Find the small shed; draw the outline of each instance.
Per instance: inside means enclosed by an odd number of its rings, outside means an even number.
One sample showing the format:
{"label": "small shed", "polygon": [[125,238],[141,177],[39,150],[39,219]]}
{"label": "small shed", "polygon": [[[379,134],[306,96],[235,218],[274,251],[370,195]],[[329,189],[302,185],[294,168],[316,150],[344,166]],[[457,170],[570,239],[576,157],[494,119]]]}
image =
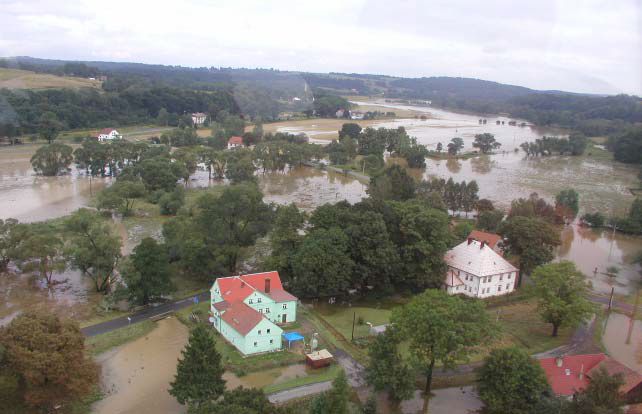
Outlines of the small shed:
{"label": "small shed", "polygon": [[307,354],[306,355],[306,364],[307,364],[314,368],[319,368],[327,366],[332,362],[333,356],[327,349],[323,349]]}
{"label": "small shed", "polygon": [[281,334],[286,341],[288,341],[288,348],[290,348],[292,342],[300,341],[304,340],[304,336],[300,334],[297,332],[289,332]]}

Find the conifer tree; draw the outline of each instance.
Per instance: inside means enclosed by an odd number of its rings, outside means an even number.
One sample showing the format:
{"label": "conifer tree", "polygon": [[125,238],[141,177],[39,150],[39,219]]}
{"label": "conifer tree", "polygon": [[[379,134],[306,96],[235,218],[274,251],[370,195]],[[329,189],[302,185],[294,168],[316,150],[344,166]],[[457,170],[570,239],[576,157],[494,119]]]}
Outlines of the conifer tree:
{"label": "conifer tree", "polygon": [[176,398],[180,404],[197,407],[206,402],[218,399],[225,392],[225,382],[222,378],[224,371],[221,361],[221,357],[216,349],[214,340],[204,325],[197,325],[191,332],[188,344],[182,352],[182,358],[178,360],[177,372],[174,380],[170,385],[169,393]]}

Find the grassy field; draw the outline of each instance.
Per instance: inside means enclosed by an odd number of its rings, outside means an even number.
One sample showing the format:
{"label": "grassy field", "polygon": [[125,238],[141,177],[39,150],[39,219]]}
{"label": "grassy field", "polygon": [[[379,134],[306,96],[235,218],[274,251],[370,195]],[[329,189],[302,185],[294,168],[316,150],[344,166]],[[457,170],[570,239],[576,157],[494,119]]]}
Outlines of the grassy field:
{"label": "grassy field", "polygon": [[338,364],[334,364],[327,367],[315,370],[313,374],[305,376],[299,377],[295,379],[276,384],[269,385],[263,388],[263,391],[267,394],[273,393],[288,389],[310,384],[332,380],[338,375],[342,368]]}
{"label": "grassy field", "polygon": [[83,78],[58,76],[50,74],[38,73],[24,70],[4,68],[0,68],[0,88],[15,89],[47,89],[70,88],[81,88],[85,87],[96,88],[101,88],[101,82],[96,80],[91,80]]}
{"label": "grassy field", "polygon": [[155,325],[153,321],[147,320],[142,322],[130,325],[126,327],[102,334],[87,338],[85,344],[90,354],[95,356],[104,352],[112,348],[126,343],[143,336],[150,332],[154,329]]}

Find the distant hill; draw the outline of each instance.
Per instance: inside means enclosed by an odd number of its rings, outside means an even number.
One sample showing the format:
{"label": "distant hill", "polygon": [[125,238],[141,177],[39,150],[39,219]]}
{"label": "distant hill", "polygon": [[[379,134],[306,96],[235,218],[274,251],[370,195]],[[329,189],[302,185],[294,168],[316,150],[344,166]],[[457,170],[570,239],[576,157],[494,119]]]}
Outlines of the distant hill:
{"label": "distant hill", "polygon": [[529,120],[540,125],[553,125],[576,129],[588,135],[606,135],[620,132],[633,125],[642,123],[642,101],[639,97],[626,95],[606,96],[554,91],[542,91],[480,79],[453,77],[436,77],[406,78],[372,74],[338,73],[313,73],[282,71],[271,69],[227,68],[205,67],[197,68],[122,62],[73,62],[25,57],[5,58],[5,64],[18,69],[57,74],[78,71],[108,75],[108,80],[102,84],[103,91],[128,94],[133,88],[137,90],[166,87],[231,94],[240,112],[251,117],[259,116],[272,120],[280,111],[301,111],[310,109],[314,95],[354,95],[377,96],[389,98],[430,100],[435,106],[486,114],[506,113]]}
{"label": "distant hill", "polygon": [[83,78],[60,76],[44,73],[38,73],[30,71],[16,69],[0,68],[0,89],[4,88],[11,89],[36,89],[34,90],[69,88],[75,89],[80,88],[100,88],[102,82],[95,80],[91,80]]}

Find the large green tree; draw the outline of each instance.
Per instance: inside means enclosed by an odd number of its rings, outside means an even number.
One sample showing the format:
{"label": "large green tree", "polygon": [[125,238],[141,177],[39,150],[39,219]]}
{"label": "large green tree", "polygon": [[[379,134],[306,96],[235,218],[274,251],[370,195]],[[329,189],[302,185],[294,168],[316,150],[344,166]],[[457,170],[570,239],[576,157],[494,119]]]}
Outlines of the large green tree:
{"label": "large green tree", "polygon": [[479,149],[482,153],[487,154],[500,147],[501,143],[497,142],[493,134],[487,133],[483,133],[481,134],[476,134],[475,139],[473,143],[473,147]]}
{"label": "large green tree", "polygon": [[38,123],[38,132],[41,138],[46,140],[50,144],[54,141],[59,133],[63,128],[63,124],[59,120],[56,114],[52,112],[44,112],[41,116]]}
{"label": "large green tree", "polygon": [[169,393],[176,398],[180,404],[196,408],[209,401],[215,401],[224,394],[226,381],[222,377],[224,370],[221,361],[221,357],[216,348],[215,340],[205,325],[199,324],[191,331],[188,343],[182,352],[177,367],[177,372],[173,381],[170,385]]}
{"label": "large green tree", "polygon": [[18,224],[18,220],[10,218],[5,220],[0,219],[0,273],[5,272],[10,261],[16,257],[17,253],[16,249],[19,245],[20,242],[17,229]]}
{"label": "large green tree", "polygon": [[40,175],[49,176],[54,176],[69,171],[69,166],[73,160],[73,148],[65,144],[53,143],[51,144],[42,146],[35,152],[30,161],[35,172]]}
{"label": "large green tree", "polygon": [[532,358],[523,348],[514,347],[499,349],[494,349],[486,359],[478,374],[477,390],[485,406],[484,412],[490,414],[529,414],[549,388],[545,374],[539,363]]}
{"label": "large green tree", "polygon": [[176,185],[177,181],[185,176],[185,166],[181,163],[172,162],[168,157],[161,156],[144,159],[135,167],[143,182],[147,191],[151,192],[159,190],[168,191],[172,191]]}
{"label": "large green tree", "polygon": [[567,261],[543,265],[535,269],[531,276],[532,280],[531,293],[538,299],[538,310],[543,320],[553,325],[552,336],[557,336],[559,328],[563,326],[575,326],[584,321],[593,313],[594,309],[586,297],[588,290],[584,275],[575,267],[574,263]]}
{"label": "large green tree", "polygon": [[0,350],[1,376],[9,375],[17,379],[17,386],[14,391],[22,403],[41,412],[52,412],[57,407],[83,398],[92,391],[98,380],[98,369],[92,359],[87,357],[84,345],[85,337],[80,331],[77,323],[70,320],[62,320],[52,314],[25,312],[14,319],[8,326],[0,328]]}
{"label": "large green tree", "polygon": [[535,267],[553,260],[555,247],[561,243],[558,231],[547,222],[539,218],[518,216],[510,219],[504,222],[500,225],[499,232],[504,238],[505,251],[510,254],[519,256],[520,260],[520,270],[528,275]]}
{"label": "large green tree", "polygon": [[163,246],[158,244],[153,238],[148,237],[143,239],[130,256],[129,261],[122,271],[122,275],[126,283],[129,300],[133,303],[139,305],[146,305],[162,296],[170,293],[175,289],[170,277],[169,263],[166,250]]}
{"label": "large green tree", "polygon": [[579,194],[573,189],[566,189],[559,192],[556,196],[556,200],[555,207],[558,214],[563,218],[568,219],[572,219],[578,214],[579,210]]}
{"label": "large green tree", "polygon": [[350,286],[354,264],[349,254],[349,238],[339,229],[335,227],[330,229],[317,229],[312,232],[304,239],[292,260],[293,284],[293,289],[302,296],[310,297],[343,295]]}
{"label": "large green tree", "polygon": [[367,193],[373,198],[384,200],[394,200],[401,201],[410,199],[415,196],[416,184],[413,178],[407,174],[405,169],[398,165],[394,165],[384,170],[371,178]]}
{"label": "large green tree", "polygon": [[242,386],[225,392],[222,399],[214,401],[208,401],[202,404],[198,407],[190,407],[188,414],[270,414],[289,413],[290,411],[283,411],[278,407],[270,402],[265,394],[262,390],[253,388],[245,388]]}
{"label": "large green tree", "polygon": [[455,155],[464,148],[464,142],[462,138],[456,137],[451,140],[451,142],[447,144],[447,150],[450,155]]}
{"label": "large green tree", "polygon": [[118,179],[115,183],[98,193],[97,200],[97,208],[101,210],[109,210],[119,212],[124,216],[128,216],[132,214],[135,200],[145,195],[145,185],[139,180],[132,180]]}
{"label": "large green tree", "polygon": [[96,291],[106,293],[110,292],[115,269],[121,256],[121,239],[114,231],[110,224],[97,214],[87,209],[80,209],[71,215],[65,222],[65,228],[67,235],[66,255],[71,265],[93,280]]}
{"label": "large green tree", "polygon": [[412,396],[414,389],[414,381],[413,376],[409,367],[403,360],[399,351],[400,337],[393,326],[389,326],[384,333],[377,336],[372,340],[368,348],[369,363],[366,368],[366,380],[377,392],[386,391],[390,400],[396,405]]}
{"label": "large green tree", "polygon": [[624,378],[621,373],[611,374],[604,368],[602,367],[597,370],[591,372],[591,376],[588,387],[576,394],[573,399],[563,414],[619,414],[623,413],[622,407],[624,406],[625,402],[620,392],[620,388],[624,383]]}
{"label": "large green tree", "polygon": [[20,270],[24,272],[33,272],[41,279],[45,281],[48,286],[52,286],[54,282],[53,277],[54,273],[63,271],[66,267],[66,262],[63,254],[64,248],[64,242],[61,236],[59,229],[48,223],[34,223],[32,224],[20,224],[16,229],[16,235],[20,241],[16,249],[16,254],[15,258]]}
{"label": "large green tree", "polygon": [[293,263],[293,257],[303,239],[302,230],[306,220],[306,214],[297,208],[295,204],[277,207],[273,228],[269,235],[272,251],[270,256],[267,260],[266,267],[277,270],[283,280],[290,280],[293,275],[292,267]]}
{"label": "large green tree", "polygon": [[484,303],[477,300],[448,295],[444,290],[428,289],[422,293],[416,296],[407,304],[393,310],[391,321],[399,329],[402,336],[408,340],[408,345],[413,365],[424,373],[426,379],[425,390],[426,395],[430,394],[434,368],[437,363],[442,364],[445,369],[453,368],[457,362],[466,361],[475,347],[488,342],[494,335],[497,328],[486,312]]}

